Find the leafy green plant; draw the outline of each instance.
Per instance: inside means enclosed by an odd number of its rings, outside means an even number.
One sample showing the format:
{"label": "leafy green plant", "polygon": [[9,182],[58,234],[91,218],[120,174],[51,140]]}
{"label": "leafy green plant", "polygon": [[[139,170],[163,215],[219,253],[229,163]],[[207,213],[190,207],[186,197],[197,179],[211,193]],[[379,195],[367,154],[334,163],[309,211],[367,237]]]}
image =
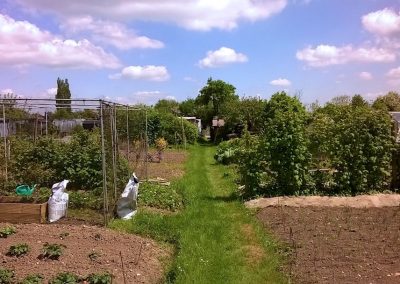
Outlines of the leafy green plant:
{"label": "leafy green plant", "polygon": [[31,274],[33,275],[29,275],[23,279],[20,283],[21,284],[40,284],[44,283],[44,279],[43,275],[39,274]]}
{"label": "leafy green plant", "polygon": [[91,261],[96,261],[101,255],[99,252],[93,251],[89,253],[88,256]]}
{"label": "leafy green plant", "polygon": [[19,257],[24,255],[28,253],[30,249],[28,245],[29,244],[23,243],[19,243],[21,244],[11,245],[8,251],[8,255],[13,256]]}
{"label": "leafy green plant", "polygon": [[63,247],[65,247],[64,245],[58,244],[53,244],[45,243],[43,246],[43,251],[42,256],[45,258],[53,259],[54,260],[58,260],[59,258],[63,253]]}
{"label": "leafy green plant", "polygon": [[11,226],[7,226],[3,228],[0,231],[0,238],[6,238],[11,235],[16,233],[16,231],[15,227]]}
{"label": "leafy green plant", "polygon": [[8,269],[2,268],[0,266],[0,283],[3,284],[9,284],[13,283],[14,273],[13,271]]}
{"label": "leafy green plant", "polygon": [[166,186],[153,183],[147,183],[143,182],[145,183],[141,183],[138,200],[139,204],[141,205],[174,211],[181,209],[183,206],[183,199],[182,195],[178,193],[176,185],[172,184],[171,186]]}
{"label": "leafy green plant", "polygon": [[89,275],[86,279],[86,281],[90,284],[111,284],[112,282],[112,276],[110,273],[106,272],[104,273],[94,273]]}
{"label": "leafy green plant", "polygon": [[49,284],[76,284],[80,282],[80,277],[77,275],[73,273],[67,272],[62,272],[58,274],[53,278],[49,281]]}
{"label": "leafy green plant", "polygon": [[218,163],[225,164],[225,165],[233,163],[237,163],[238,153],[237,153],[239,149],[241,146],[241,139],[236,138],[231,140],[221,142],[218,146],[214,158]]}

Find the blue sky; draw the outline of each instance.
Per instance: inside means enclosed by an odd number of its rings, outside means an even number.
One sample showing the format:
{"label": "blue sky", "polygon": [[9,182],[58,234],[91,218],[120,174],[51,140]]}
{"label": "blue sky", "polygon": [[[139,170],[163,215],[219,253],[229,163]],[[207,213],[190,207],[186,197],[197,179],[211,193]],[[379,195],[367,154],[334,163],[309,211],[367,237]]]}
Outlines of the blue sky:
{"label": "blue sky", "polygon": [[105,98],[130,104],[139,103],[154,104],[158,99],[171,98],[181,101],[189,97],[195,98],[209,76],[234,84],[239,96],[258,96],[268,98],[277,91],[285,90],[291,94],[299,94],[303,102],[308,103],[315,101],[325,102],[335,96],[361,94],[370,100],[391,90],[400,91],[400,0],[353,0],[349,1],[319,0],[134,0],[59,1],[48,0],[0,0],[0,93],[10,92],[23,97],[54,97],[57,77],[69,79],[73,98]]}

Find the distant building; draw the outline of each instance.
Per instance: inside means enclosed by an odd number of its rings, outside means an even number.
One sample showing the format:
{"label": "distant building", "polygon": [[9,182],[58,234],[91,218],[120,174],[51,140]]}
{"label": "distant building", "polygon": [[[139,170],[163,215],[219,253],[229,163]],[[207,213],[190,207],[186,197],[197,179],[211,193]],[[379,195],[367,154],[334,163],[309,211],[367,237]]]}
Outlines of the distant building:
{"label": "distant building", "polygon": [[195,117],[181,117],[184,119],[195,125],[198,129],[198,132],[200,136],[202,130],[202,126],[201,119],[199,119]]}

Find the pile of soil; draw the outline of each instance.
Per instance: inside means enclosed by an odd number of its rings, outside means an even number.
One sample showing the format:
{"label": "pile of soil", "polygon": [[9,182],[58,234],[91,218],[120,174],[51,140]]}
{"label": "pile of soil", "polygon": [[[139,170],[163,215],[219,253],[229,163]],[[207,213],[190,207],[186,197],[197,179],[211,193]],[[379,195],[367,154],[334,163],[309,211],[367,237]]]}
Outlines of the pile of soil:
{"label": "pile of soil", "polygon": [[286,244],[284,252],[289,255],[288,261],[283,269],[290,274],[294,283],[400,283],[400,206],[395,207],[369,208],[335,207],[302,207],[272,206],[260,210],[257,215],[258,219],[263,223],[267,231],[271,233]]}
{"label": "pile of soil", "polygon": [[269,198],[259,198],[246,202],[246,206],[250,208],[263,208],[271,206],[285,206],[302,207],[306,206],[339,207],[369,208],[372,207],[387,207],[400,206],[400,194],[375,194],[373,195],[360,195],[352,197],[318,196],[288,196]]}
{"label": "pile of soil", "polygon": [[[21,279],[30,274],[41,273],[47,280],[60,272],[72,272],[82,276],[86,276],[91,273],[109,272],[113,275],[115,283],[124,283],[123,270],[126,278],[126,283],[158,283],[163,279],[165,264],[172,252],[160,247],[152,240],[99,227],[82,225],[54,224],[19,224],[14,226],[17,232],[4,239],[0,239],[0,255],[1,267],[14,270],[17,279]],[[57,260],[41,259],[42,248],[45,242],[65,245],[63,255]],[[27,243],[31,249],[28,254],[19,258],[6,255],[10,246],[20,243]],[[100,254],[97,259],[91,260],[88,255],[92,252]],[[10,224],[0,223],[0,229]],[[124,266],[122,270],[122,262]]]}

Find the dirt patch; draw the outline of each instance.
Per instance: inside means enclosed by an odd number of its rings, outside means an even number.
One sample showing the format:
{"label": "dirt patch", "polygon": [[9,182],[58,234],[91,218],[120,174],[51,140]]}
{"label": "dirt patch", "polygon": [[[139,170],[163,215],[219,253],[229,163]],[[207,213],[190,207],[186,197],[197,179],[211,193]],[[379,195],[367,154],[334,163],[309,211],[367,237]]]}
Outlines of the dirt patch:
{"label": "dirt patch", "polygon": [[286,251],[289,255],[289,260],[285,269],[295,283],[400,283],[400,207],[364,208],[336,207],[288,207],[281,206],[265,208],[259,211],[257,216],[264,225],[266,229],[286,244]]}
{"label": "dirt patch", "polygon": [[378,207],[387,207],[400,206],[400,194],[376,194],[374,195],[362,195],[351,197],[339,197],[317,196],[284,197],[264,198],[254,199],[246,202],[246,206],[250,208],[263,208],[271,206],[288,206],[301,207],[306,206],[329,207],[351,207],[355,208]]}
{"label": "dirt patch", "polygon": [[[120,251],[122,255],[127,283],[157,283],[162,280],[164,272],[164,263],[169,257],[171,252],[161,248],[154,241],[133,235],[121,233],[107,229],[93,226],[58,224],[45,225],[33,224],[25,224],[23,225],[15,225],[17,233],[0,241],[0,251],[1,267],[14,270],[17,278],[21,279],[27,275],[37,273],[43,274],[48,279],[60,272],[66,271],[75,273],[84,276],[96,272],[108,272],[114,275],[116,284],[123,283],[123,274]],[[45,242],[65,245],[63,254],[59,260],[46,260],[38,258]],[[20,243],[26,243],[31,247],[28,254],[19,258],[5,255],[10,246]],[[101,254],[95,261],[90,260],[89,255],[93,251]],[[8,224],[0,223],[0,229]],[[61,234],[68,235],[60,238]]]}
{"label": "dirt patch", "polygon": [[187,152],[182,150],[167,150],[163,155],[163,159],[160,163],[152,162],[148,162],[148,178],[156,178],[158,177],[163,178],[169,181],[180,178],[184,175],[184,164],[186,160],[187,156]]}

